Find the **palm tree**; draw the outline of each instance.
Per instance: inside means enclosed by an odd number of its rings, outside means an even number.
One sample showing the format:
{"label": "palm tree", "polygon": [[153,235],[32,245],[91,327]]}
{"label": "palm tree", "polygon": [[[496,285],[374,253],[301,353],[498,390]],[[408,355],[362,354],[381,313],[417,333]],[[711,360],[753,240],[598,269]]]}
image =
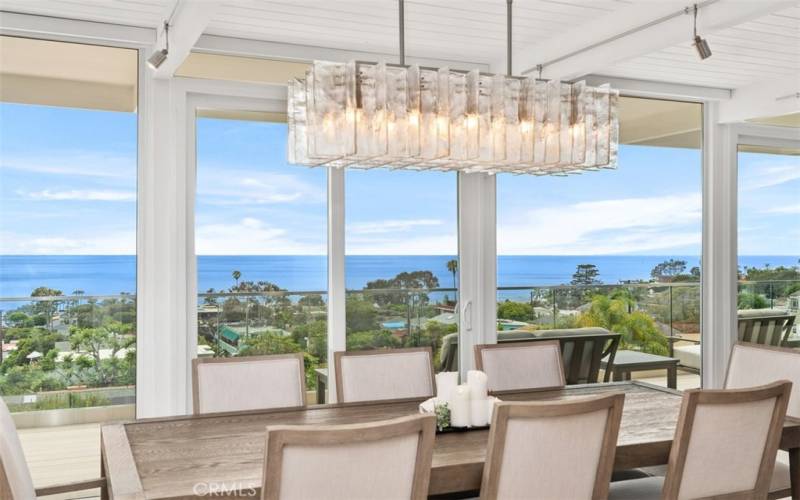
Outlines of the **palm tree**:
{"label": "palm tree", "polygon": [[458,266],[458,262],[457,259],[452,259],[447,262],[447,269],[452,273],[453,277],[453,288],[455,289],[457,288],[456,279]]}
{"label": "palm tree", "polygon": [[241,272],[237,270],[235,270],[232,272],[232,276],[236,282],[236,286],[238,289],[239,280],[241,276]]}

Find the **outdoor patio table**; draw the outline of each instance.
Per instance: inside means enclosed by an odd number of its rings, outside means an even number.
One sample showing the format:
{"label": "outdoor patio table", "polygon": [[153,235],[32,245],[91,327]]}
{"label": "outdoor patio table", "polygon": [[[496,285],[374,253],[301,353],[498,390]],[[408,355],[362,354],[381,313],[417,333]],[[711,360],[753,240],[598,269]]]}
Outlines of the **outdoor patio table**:
{"label": "outdoor patio table", "polygon": [[[661,369],[666,369],[667,373],[667,386],[673,389],[677,389],[677,368],[679,361],[677,358],[666,357],[642,352],[626,350],[621,350],[616,353],[611,369],[613,381],[631,380],[631,372],[642,371],[647,371]],[[606,358],[601,361],[601,368],[605,370],[608,369],[608,363]]]}
{"label": "outdoor patio table", "polygon": [[[260,494],[266,426],[272,424],[339,424],[372,421],[402,416],[418,411],[419,399],[387,402],[321,405],[305,408],[140,420],[132,423],[106,425],[102,429],[102,472],[107,479],[111,498],[137,499],[196,498],[208,497],[210,491]],[[616,470],[663,464],[667,462],[681,402],[681,392],[636,381],[604,384],[577,385],[558,390],[507,393],[499,397],[504,400],[556,400],[617,391],[625,392],[626,397],[615,462]],[[488,436],[487,430],[436,435],[429,494],[437,494],[479,490]],[[780,448],[790,450],[794,499],[800,499],[800,420],[786,418]]]}

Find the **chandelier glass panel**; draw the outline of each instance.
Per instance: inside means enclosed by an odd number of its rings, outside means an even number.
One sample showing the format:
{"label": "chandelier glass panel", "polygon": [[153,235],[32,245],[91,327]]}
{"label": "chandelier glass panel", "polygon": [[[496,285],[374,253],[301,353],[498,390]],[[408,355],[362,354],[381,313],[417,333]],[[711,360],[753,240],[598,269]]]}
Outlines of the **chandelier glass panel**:
{"label": "chandelier glass panel", "polygon": [[428,169],[454,171],[547,175],[577,173],[582,171],[616,167],[619,137],[617,106],[618,92],[607,85],[591,87],[582,82],[543,81],[530,78],[441,69],[359,62],[341,63],[316,61],[307,72],[305,78],[290,80],[288,91],[289,163],[303,165],[366,168]]}

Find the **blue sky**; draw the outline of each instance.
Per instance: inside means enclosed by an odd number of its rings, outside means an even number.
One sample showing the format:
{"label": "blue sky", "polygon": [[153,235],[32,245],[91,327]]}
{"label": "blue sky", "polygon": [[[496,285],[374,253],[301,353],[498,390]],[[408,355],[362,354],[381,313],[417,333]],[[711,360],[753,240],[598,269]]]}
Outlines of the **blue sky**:
{"label": "blue sky", "polygon": [[[0,104],[0,254],[133,254],[135,249],[136,116],[132,114],[9,104]],[[638,146],[621,146],[619,169],[566,177],[498,176],[498,249],[500,254],[700,254],[701,172],[699,151]],[[286,165],[285,125],[200,118],[198,125],[197,249],[199,254],[320,254],[325,252],[326,224],[326,171]],[[456,175],[452,173],[349,170],[346,175],[347,253],[352,254],[456,254]],[[800,255],[800,160],[796,157],[741,153],[740,158],[740,254]]]}

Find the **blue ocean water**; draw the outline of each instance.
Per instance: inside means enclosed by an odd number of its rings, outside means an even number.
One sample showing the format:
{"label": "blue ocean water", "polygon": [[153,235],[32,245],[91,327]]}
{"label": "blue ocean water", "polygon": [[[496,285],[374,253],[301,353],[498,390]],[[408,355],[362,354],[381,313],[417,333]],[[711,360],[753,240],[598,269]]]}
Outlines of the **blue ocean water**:
{"label": "blue ocean water", "polygon": [[[136,262],[134,256],[50,256],[40,255],[18,256],[0,255],[0,297],[27,297],[37,286],[47,286],[69,294],[80,289],[87,295],[110,295],[122,292],[135,293]],[[605,255],[585,256],[500,256],[498,260],[498,287],[565,284],[569,282],[577,264],[592,263],[598,267],[603,283],[614,284],[623,280],[648,279],[650,271],[656,264],[671,258],[686,260],[688,268],[699,265],[699,256]],[[198,290],[204,292],[209,289],[221,290],[233,286],[232,270],[241,271],[241,280],[256,281],[263,280],[272,282],[287,290],[298,291],[321,291],[326,289],[326,258],[322,256],[199,256],[198,261]],[[454,256],[349,256],[346,260],[346,285],[348,289],[360,289],[369,281],[379,278],[390,278],[403,271],[430,270],[438,277],[441,287],[453,288],[453,278],[447,269],[447,262]],[[740,266],[796,266],[799,259],[795,256],[740,256]]]}

